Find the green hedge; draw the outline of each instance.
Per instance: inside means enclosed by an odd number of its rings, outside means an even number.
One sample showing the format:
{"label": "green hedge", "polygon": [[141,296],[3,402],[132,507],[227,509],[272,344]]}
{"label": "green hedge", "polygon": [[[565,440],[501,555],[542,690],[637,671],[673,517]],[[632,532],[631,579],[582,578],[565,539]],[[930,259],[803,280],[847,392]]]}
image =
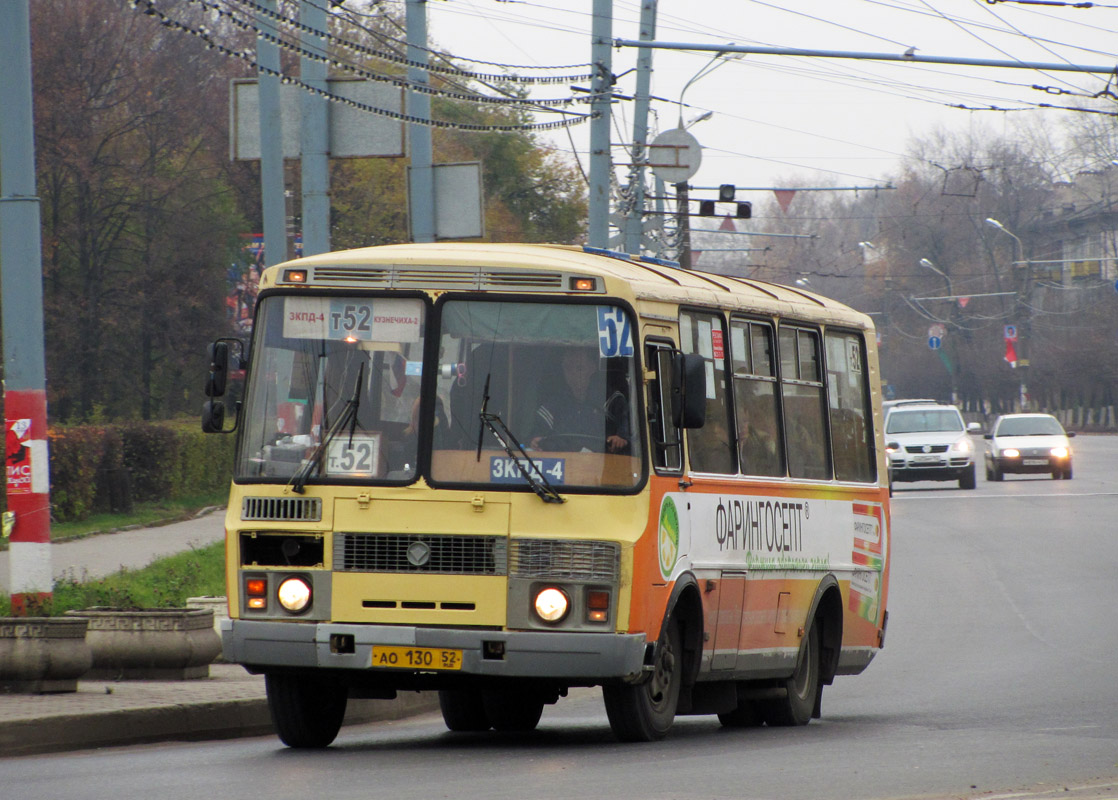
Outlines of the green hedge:
{"label": "green hedge", "polygon": [[94,512],[129,511],[133,502],[163,501],[220,493],[227,488],[231,478],[233,437],[203,434],[194,423],[126,423],[117,425],[58,426],[50,429],[49,436],[52,516],[56,521],[64,522],[84,519]]}

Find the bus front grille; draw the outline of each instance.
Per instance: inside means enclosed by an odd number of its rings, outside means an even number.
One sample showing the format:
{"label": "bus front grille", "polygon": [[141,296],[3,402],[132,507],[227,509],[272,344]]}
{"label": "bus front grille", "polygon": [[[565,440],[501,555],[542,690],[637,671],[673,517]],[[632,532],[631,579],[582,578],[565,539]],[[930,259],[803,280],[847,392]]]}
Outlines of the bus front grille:
{"label": "bus front grille", "polygon": [[409,534],[338,533],[334,538],[334,564],[337,571],[360,572],[478,575],[507,575],[507,550],[505,538],[495,536],[465,536]]}
{"label": "bus front grille", "polygon": [[560,291],[566,284],[563,273],[493,268],[448,266],[438,267],[428,266],[416,267],[401,265],[367,266],[336,265],[315,267],[309,283],[336,286],[351,286],[365,288],[468,290]]}
{"label": "bus front grille", "polygon": [[242,503],[241,519],[247,521],[273,521],[316,522],[322,520],[322,502],[320,498],[260,497],[244,497]]}
{"label": "bus front grille", "polygon": [[520,539],[513,542],[511,549],[509,572],[511,576],[521,578],[536,578],[548,580],[577,580],[611,582],[618,578],[620,571],[620,546],[615,542],[575,540]]}

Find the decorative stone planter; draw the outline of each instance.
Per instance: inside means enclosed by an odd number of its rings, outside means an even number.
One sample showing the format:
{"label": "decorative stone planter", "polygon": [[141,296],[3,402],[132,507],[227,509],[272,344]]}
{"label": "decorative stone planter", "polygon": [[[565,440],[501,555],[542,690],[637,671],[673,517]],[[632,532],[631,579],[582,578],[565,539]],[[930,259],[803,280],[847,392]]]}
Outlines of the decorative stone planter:
{"label": "decorative stone planter", "polygon": [[91,649],[86,641],[88,620],[60,617],[2,617],[0,621],[0,692],[33,694],[75,692],[77,688],[77,679],[87,673],[92,663]]}
{"label": "decorative stone planter", "polygon": [[[213,624],[220,641],[221,634],[220,627],[221,620],[228,618],[228,604],[226,596],[200,596],[187,598],[186,603],[186,608],[197,608],[210,609],[213,614]],[[215,663],[224,661],[220,652],[215,658]]]}
{"label": "decorative stone planter", "polygon": [[87,641],[92,652],[92,667],[85,677],[89,679],[126,680],[181,680],[205,678],[209,677],[209,666],[221,650],[220,640],[213,627],[213,611],[206,609],[187,608],[130,610],[95,607],[76,611],[66,611],[67,616],[88,620]]}

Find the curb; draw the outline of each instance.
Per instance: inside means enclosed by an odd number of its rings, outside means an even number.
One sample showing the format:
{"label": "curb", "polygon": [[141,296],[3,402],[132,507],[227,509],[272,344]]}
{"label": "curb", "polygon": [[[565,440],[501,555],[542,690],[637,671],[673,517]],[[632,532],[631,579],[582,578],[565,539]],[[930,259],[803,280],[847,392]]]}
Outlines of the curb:
{"label": "curb", "polygon": [[[61,714],[35,719],[0,721],[0,753],[3,757],[20,756],[169,741],[207,741],[274,734],[266,699],[238,699],[75,714]],[[439,706],[437,692],[413,693],[400,694],[395,700],[350,700],[344,722],[345,726],[401,719],[437,710]]]}

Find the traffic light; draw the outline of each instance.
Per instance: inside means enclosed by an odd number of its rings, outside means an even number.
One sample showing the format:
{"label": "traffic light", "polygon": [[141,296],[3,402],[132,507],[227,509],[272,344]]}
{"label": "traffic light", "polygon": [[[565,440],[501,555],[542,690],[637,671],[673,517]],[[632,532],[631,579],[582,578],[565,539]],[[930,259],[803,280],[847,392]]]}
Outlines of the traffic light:
{"label": "traffic light", "polygon": [[719,188],[719,201],[728,202],[735,200],[736,186],[732,184],[722,184]]}
{"label": "traffic light", "polygon": [[701,200],[699,206],[699,212],[700,216],[715,216],[716,213],[714,200]]}
{"label": "traffic light", "polygon": [[751,203],[749,202],[737,202],[737,218],[742,219],[750,219],[752,210]]}

